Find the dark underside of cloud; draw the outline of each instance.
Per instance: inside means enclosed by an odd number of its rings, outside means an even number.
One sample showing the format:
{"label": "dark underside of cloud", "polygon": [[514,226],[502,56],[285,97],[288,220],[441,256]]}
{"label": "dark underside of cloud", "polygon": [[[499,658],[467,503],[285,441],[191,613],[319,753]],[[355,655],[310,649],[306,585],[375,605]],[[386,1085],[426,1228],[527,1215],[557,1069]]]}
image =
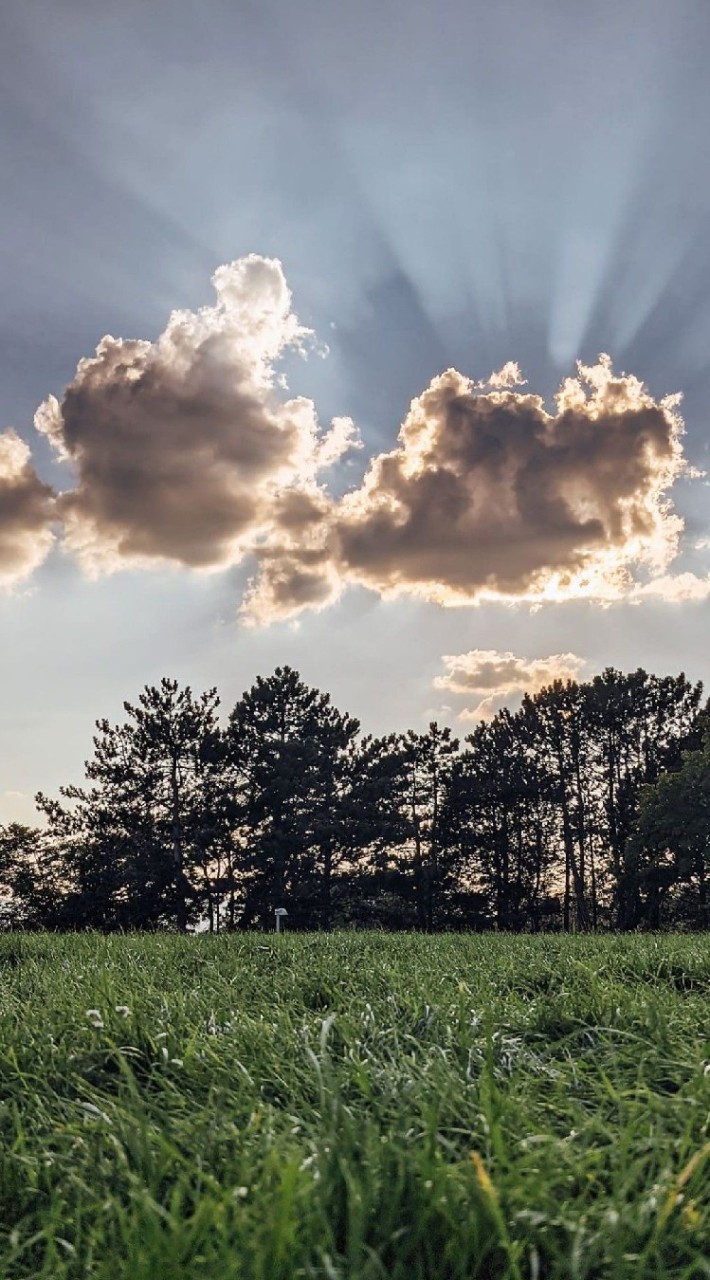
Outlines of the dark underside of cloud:
{"label": "dark underside of cloud", "polygon": [[28,577],[46,556],[53,540],[52,527],[55,505],[52,490],[40,481],[31,464],[29,447],[12,430],[0,434],[0,584],[9,586]]}
{"label": "dark underside of cloud", "polygon": [[35,423],[76,471],[77,486],[60,497],[59,510],[65,524],[65,545],[94,573],[132,563],[168,562],[195,568],[216,569],[239,562],[271,525],[273,503],[285,488],[311,488],[325,458],[338,457],[350,440],[341,419],[324,435],[320,433],[313,403],[305,398],[287,399],[278,390],[274,363],[287,348],[301,345],[310,337],[291,310],[291,297],[279,262],[253,256],[222,267],[213,276],[218,302],[197,312],[176,311],[156,342],[103,338],[94,357],[82,361],[60,404],[53,396],[39,408]]}
{"label": "dark underside of cloud", "polygon": [[280,262],[252,255],[218,269],[213,279],[218,301],[196,312],[176,311],[156,342],[103,338],[94,356],[81,361],[61,400],[51,397],[37,410],[36,425],[66,464],[74,486],[55,496],[35,476],[26,447],[12,432],[0,437],[0,577],[7,583],[26,577],[47,553],[56,522],[63,547],[92,575],[132,565],[219,570],[256,556],[257,571],[241,611],[251,623],[264,623],[328,604],[353,583],[386,597],[407,594],[450,606],[493,600],[561,601],[585,596],[608,602],[650,594],[680,598],[707,593],[705,580],[665,574],[678,548],[683,523],[670,509],[668,491],[685,468],[676,400],[655,401],[635,377],[615,374],[606,356],[562,383],[552,412],[524,387],[513,362],[479,385],[452,369],[440,374],[413,403],[391,450],[372,457],[360,488],[336,500],[325,488],[322,475],[357,441],[351,421],[338,418],[323,432],[311,399],[289,398],[276,367],[288,348],[306,350],[313,336],[299,324]]}
{"label": "dark underside of cloud", "polygon": [[[595,367],[583,367],[560,388],[552,414],[539,398],[508,386],[501,374],[478,386],[453,369],[439,375],[412,405],[392,451],[373,457],[360,489],[333,503],[324,498],[317,513],[308,512],[300,528],[276,526],[259,552],[260,570],[245,608],[256,619],[267,620],[335,597],[348,583],[358,583],[384,596],[411,595],[446,605],[476,604],[488,600],[560,601],[584,596],[610,602],[649,590],[633,576],[637,568],[656,582],[677,552],[682,523],[669,507],[667,492],[685,467],[681,444],[682,426],[674,399],[656,403],[635,377],[615,376],[609,360],[603,356]],[[304,599],[304,569],[312,588],[311,600]]]}

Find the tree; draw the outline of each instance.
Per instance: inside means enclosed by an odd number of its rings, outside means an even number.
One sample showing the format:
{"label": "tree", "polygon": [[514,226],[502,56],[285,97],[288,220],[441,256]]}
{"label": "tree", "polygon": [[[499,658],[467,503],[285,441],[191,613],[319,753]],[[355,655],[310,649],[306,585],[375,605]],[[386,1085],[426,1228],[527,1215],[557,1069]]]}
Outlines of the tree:
{"label": "tree", "polygon": [[158,687],[145,687],[136,705],[123,703],[128,718],[124,724],[113,726],[105,719],[97,722],[93,758],[84,766],[90,788],[70,786],[60,790],[65,803],[37,797],[55,838],[64,842],[70,887],[65,903],[68,922],[80,924],[90,921],[102,928],[145,928],[170,923],[182,931],[211,904],[210,875],[212,860],[224,824],[222,790],[218,777],[224,761],[217,718],[218,697],[213,689],[195,698],[189,688],[180,689],[176,681],[164,678]]}
{"label": "tree", "polygon": [[404,831],[412,872],[417,928],[431,933],[441,922],[441,899],[449,876],[442,822],[446,793],[453,765],[459,746],[450,729],[431,722],[425,734],[410,731],[400,739],[399,754],[402,777],[401,794],[404,804]]}
{"label": "tree", "polygon": [[466,739],[467,747],[455,763],[446,806],[446,826],[449,839],[455,851],[458,874],[468,890],[478,894],[478,913],[483,902],[487,903],[489,919],[500,930],[538,929],[549,896],[552,862],[555,850],[554,805],[554,780],[534,746],[527,711],[514,715],[504,709],[488,723],[483,723]]}
{"label": "tree", "polygon": [[594,852],[592,816],[594,779],[591,764],[591,744],[587,720],[587,685],[557,680],[534,696],[526,695],[521,708],[521,719],[540,769],[545,771],[549,798],[554,802],[564,862],[563,927],[567,932],[573,924],[582,931],[597,927],[597,872]]}
{"label": "tree", "polygon": [[0,920],[5,927],[33,930],[53,927],[60,921],[63,888],[62,877],[62,852],[44,831],[21,824],[12,823],[0,829]]}
{"label": "tree", "polygon": [[405,735],[392,734],[382,737],[366,737],[359,743],[354,760],[349,825],[354,847],[357,852],[348,886],[348,900],[341,905],[341,917],[348,922],[396,929],[416,927],[417,921],[411,874],[410,760]]}
{"label": "tree", "polygon": [[354,767],[358,722],[334,708],[328,695],[306,686],[295,671],[285,666],[266,679],[260,677],[236,705],[230,717],[227,735],[233,810],[243,838],[249,846],[245,849],[242,924],[268,923],[274,909],[288,901],[293,922],[331,928],[335,884],[355,851],[348,825],[356,773]]}
{"label": "tree", "polygon": [[674,768],[697,733],[702,685],[690,685],[682,672],[676,677],[656,677],[639,668],[636,672],[625,674],[610,668],[586,686],[586,715],[589,735],[594,746],[594,758],[588,772],[597,778],[599,791],[599,825],[604,846],[608,852],[608,869],[616,924],[621,929],[633,928],[639,921],[640,902],[631,839],[638,812],[642,788],[655,783],[662,771]]}
{"label": "tree", "polygon": [[652,928],[684,920],[699,928],[707,928],[709,923],[708,878],[710,871],[710,731],[702,749],[686,753],[677,771],[664,773],[654,785],[644,789],[632,842],[635,878],[639,894],[641,919]]}

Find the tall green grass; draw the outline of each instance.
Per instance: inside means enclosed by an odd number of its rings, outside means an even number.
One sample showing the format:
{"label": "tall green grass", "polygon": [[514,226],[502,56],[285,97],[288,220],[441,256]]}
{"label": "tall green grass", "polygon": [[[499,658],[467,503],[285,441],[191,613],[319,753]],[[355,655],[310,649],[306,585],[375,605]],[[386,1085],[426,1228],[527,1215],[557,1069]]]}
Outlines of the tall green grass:
{"label": "tall green grass", "polygon": [[295,937],[0,937],[0,1276],[150,1280],[279,1280],[305,1276],[327,1280],[634,1277],[710,1278],[710,946],[705,938],[416,937],[343,934]]}

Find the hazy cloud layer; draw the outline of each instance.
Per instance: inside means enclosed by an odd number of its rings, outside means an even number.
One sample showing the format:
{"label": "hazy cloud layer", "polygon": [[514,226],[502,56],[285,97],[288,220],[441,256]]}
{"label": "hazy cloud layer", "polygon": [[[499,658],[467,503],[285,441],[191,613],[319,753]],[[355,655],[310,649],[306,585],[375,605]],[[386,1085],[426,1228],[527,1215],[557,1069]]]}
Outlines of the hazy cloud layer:
{"label": "hazy cloud layer", "polygon": [[551,414],[539,397],[509,388],[522,381],[518,366],[511,362],[481,385],[451,369],[437,377],[412,404],[392,451],[373,457],[360,489],[333,503],[322,497],[318,508],[272,537],[262,554],[261,571],[245,607],[252,617],[264,622],[333,599],[348,583],[358,583],[386,597],[407,594],[445,605],[477,604],[488,600],[542,602],[586,597],[609,602],[642,593],[678,598],[677,580],[664,572],[677,552],[682,522],[671,510],[667,492],[685,468],[677,396],[656,402],[636,377],[614,374],[609,358],[603,355],[596,366],[582,366],[561,385]]}
{"label": "hazy cloud layer", "polygon": [[557,680],[567,681],[577,679],[586,662],[573,653],[557,654],[530,660],[505,652],[475,649],[459,655],[443,655],[442,661],[446,669],[445,674],[434,678],[435,688],[457,695],[474,696],[478,701],[460,711],[459,718],[463,720],[477,720],[489,718],[512,697],[528,692],[533,694]]}
{"label": "hazy cloud layer", "polygon": [[104,337],[92,358],[82,360],[60,403],[53,395],[38,408],[34,423],[76,473],[76,487],[61,496],[58,505],[65,527],[65,545],[92,574],[130,563],[169,562],[209,570],[234,564],[269,529],[275,497],[290,487],[314,488],[318,472],[334,462],[352,444],[352,423],[340,418],[325,435],[320,434],[313,402],[307,398],[283,399],[274,364],[288,347],[301,347],[311,336],[295,316],[280,262],[252,255],[221,267],[213,275],[217,303],[196,312],[175,311],[157,342]]}
{"label": "hazy cloud layer", "polygon": [[50,524],[54,518],[54,492],[39,479],[31,464],[29,446],[10,430],[0,434],[0,586],[10,586],[29,576],[46,557],[53,540]]}

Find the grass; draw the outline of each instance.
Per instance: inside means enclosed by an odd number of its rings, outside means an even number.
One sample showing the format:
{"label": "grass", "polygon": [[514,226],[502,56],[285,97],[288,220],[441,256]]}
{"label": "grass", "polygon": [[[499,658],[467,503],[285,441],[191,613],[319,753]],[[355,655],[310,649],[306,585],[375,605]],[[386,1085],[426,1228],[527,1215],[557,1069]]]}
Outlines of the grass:
{"label": "grass", "polygon": [[0,1275],[1,1279],[289,1280],[293,1277],[352,1280],[534,1280],[609,1277],[710,1277],[710,952],[705,937],[563,938],[341,935],[326,936],[138,937],[0,936]]}

